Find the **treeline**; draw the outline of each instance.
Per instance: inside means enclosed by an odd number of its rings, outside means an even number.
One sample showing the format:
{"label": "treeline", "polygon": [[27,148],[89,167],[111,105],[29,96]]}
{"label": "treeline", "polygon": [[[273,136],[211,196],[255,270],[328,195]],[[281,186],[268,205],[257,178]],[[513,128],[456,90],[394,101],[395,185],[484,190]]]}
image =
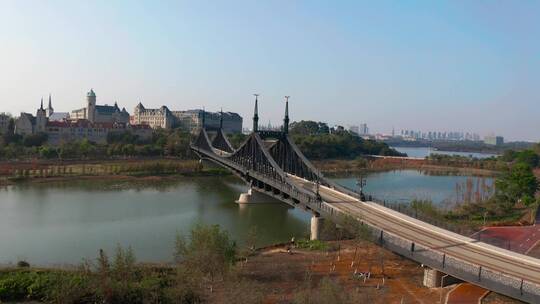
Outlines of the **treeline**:
{"label": "treeline", "polygon": [[533,144],[529,142],[508,142],[501,145],[488,145],[481,141],[474,141],[466,140],[460,141],[438,140],[434,141],[421,139],[414,141],[408,141],[397,138],[393,138],[384,141],[389,145],[399,147],[429,147],[443,151],[464,152],[468,152],[489,153],[498,154],[510,149],[513,150],[517,150],[530,149]]}
{"label": "treeline", "polygon": [[538,192],[540,184],[532,170],[539,165],[539,156],[537,151],[531,150],[526,150],[519,152],[509,152],[499,159],[507,164],[506,168],[502,170],[502,174],[495,179],[495,192],[493,196],[488,199],[461,205],[453,215],[456,217],[475,217],[477,220],[485,216],[503,219],[508,218],[518,218],[522,215],[524,210],[535,211],[540,203],[540,198]]}
{"label": "treeline", "polygon": [[38,159],[96,159],[126,157],[175,157],[185,159],[193,158],[189,146],[191,139],[191,134],[180,130],[155,130],[150,139],[143,139],[129,131],[110,133],[108,135],[106,144],[98,144],[85,139],[77,141],[62,143],[58,146],[54,146],[47,144],[47,135],[43,133],[21,136],[9,131],[0,138],[0,159],[9,160]]}
{"label": "treeline", "polygon": [[525,163],[532,167],[539,167],[540,163],[540,143],[537,144],[532,147],[534,148],[519,151],[509,150],[505,151],[503,155],[500,157],[503,161],[512,163],[517,162]]}
{"label": "treeline", "polygon": [[437,154],[435,153],[427,157],[427,159],[431,164],[456,167],[463,167],[501,171],[508,170],[514,163],[526,163],[532,168],[538,168],[540,165],[540,143],[539,143],[532,146],[532,148],[518,151],[512,150],[507,150],[500,156],[496,156],[485,158],[480,158],[456,155]]}
{"label": "treeline", "polygon": [[[11,119],[7,132],[0,137],[0,160],[51,159],[93,159],[137,157],[176,157],[184,159],[192,158],[189,145],[193,138],[190,133],[179,130],[154,130],[153,134],[151,139],[143,139],[128,131],[122,132],[108,133],[107,144],[98,144],[85,139],[53,146],[47,143],[47,134],[43,133],[23,136],[14,133],[14,123]],[[386,144],[370,140],[365,140],[341,127],[331,128],[325,123],[310,121],[292,122],[290,129],[290,133],[301,150],[307,157],[315,159],[351,159],[363,154],[391,156],[407,156],[391,148]],[[230,134],[229,138],[233,146],[237,148],[243,143],[247,136],[243,134]]]}
{"label": "treeline", "polygon": [[426,157],[429,163],[429,164],[443,166],[465,168],[469,168],[482,169],[496,171],[502,171],[508,169],[509,163],[503,160],[499,157],[479,158],[458,155],[454,155],[438,154],[434,153]]}
{"label": "treeline", "polygon": [[391,148],[386,144],[372,140],[366,140],[346,130],[342,127],[333,128],[329,128],[326,123],[310,121],[293,122],[290,126],[290,132],[295,142],[303,153],[309,158],[316,159],[335,159],[339,158],[352,159],[360,155],[406,156],[406,154],[397,151]]}
{"label": "treeline", "polygon": [[436,149],[445,151],[464,152],[492,153],[497,154],[509,149],[516,150],[529,149],[532,144],[527,142],[511,142],[505,143],[501,145],[488,145],[483,142],[475,141],[434,141],[430,146]]}

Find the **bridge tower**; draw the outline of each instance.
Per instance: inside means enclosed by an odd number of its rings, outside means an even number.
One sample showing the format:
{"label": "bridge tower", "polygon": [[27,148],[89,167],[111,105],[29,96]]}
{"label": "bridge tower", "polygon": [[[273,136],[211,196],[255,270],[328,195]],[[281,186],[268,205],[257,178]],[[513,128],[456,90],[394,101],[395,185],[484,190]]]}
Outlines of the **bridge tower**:
{"label": "bridge tower", "polygon": [[258,98],[259,94],[254,94],[255,98],[256,96],[255,103],[254,111],[253,122],[253,132],[258,132],[258,122],[259,118],[258,113]]}
{"label": "bridge tower", "polygon": [[202,129],[205,129],[205,124],[206,126],[205,119],[206,116],[205,107],[203,107],[202,114],[202,119],[201,119],[202,121],[201,126],[202,124]]}
{"label": "bridge tower", "polygon": [[219,127],[221,131],[223,128],[223,111],[221,107],[220,112],[220,125]]}
{"label": "bridge tower", "polygon": [[289,128],[289,119],[288,102],[288,98],[289,100],[290,96],[285,96],[286,105],[285,110],[284,122],[283,127],[283,132],[286,134],[288,134]]}

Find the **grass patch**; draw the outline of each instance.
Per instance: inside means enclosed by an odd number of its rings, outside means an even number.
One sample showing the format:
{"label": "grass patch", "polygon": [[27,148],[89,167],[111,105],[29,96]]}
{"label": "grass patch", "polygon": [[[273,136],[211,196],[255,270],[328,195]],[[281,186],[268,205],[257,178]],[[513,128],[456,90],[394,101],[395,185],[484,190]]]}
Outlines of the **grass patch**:
{"label": "grass patch", "polygon": [[322,241],[318,240],[312,240],[302,239],[297,241],[296,242],[296,247],[302,249],[306,249],[314,251],[324,251],[329,249],[329,245],[326,243]]}

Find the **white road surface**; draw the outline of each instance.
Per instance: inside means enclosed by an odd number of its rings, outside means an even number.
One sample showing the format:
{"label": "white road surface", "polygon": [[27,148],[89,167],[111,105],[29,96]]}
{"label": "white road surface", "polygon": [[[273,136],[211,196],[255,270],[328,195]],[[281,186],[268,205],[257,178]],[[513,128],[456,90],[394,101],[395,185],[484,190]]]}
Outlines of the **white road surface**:
{"label": "white road surface", "polygon": [[[321,186],[319,192],[324,202],[343,213],[359,219],[387,232],[448,255],[471,263],[535,283],[540,284],[540,260],[474,240],[474,239],[454,233],[410,217],[372,202],[363,202],[353,197],[329,188]],[[310,191],[315,191],[314,183],[292,176],[289,176],[294,183],[303,188]]]}

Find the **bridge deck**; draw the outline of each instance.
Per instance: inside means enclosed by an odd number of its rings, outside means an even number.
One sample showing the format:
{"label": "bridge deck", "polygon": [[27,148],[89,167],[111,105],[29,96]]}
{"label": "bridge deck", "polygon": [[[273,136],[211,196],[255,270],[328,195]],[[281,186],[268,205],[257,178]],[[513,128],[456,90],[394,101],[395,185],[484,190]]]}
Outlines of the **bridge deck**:
{"label": "bridge deck", "polygon": [[[384,247],[401,255],[410,257],[418,262],[448,274],[491,290],[505,294],[514,298],[533,303],[540,303],[540,260],[477,241],[471,238],[450,232],[371,202],[361,202],[355,193],[325,178],[305,157],[287,134],[265,134],[278,138],[270,144],[264,141],[257,132],[251,134],[239,149],[229,153],[212,145],[203,127],[191,149],[202,158],[209,159],[228,169],[258,190],[292,205],[316,212],[340,222],[343,215],[351,216],[357,220],[370,225]],[[321,184],[318,197],[315,181]]]}
{"label": "bridge deck", "polygon": [[[396,236],[415,241],[416,243],[477,265],[482,265],[516,277],[525,278],[531,282],[540,283],[540,260],[477,241],[471,238],[450,232],[371,202],[362,202],[358,199],[329,188],[321,186],[319,191],[323,201],[342,212],[362,220]],[[315,191],[315,183],[291,176],[292,181],[299,186],[310,191]]]}

